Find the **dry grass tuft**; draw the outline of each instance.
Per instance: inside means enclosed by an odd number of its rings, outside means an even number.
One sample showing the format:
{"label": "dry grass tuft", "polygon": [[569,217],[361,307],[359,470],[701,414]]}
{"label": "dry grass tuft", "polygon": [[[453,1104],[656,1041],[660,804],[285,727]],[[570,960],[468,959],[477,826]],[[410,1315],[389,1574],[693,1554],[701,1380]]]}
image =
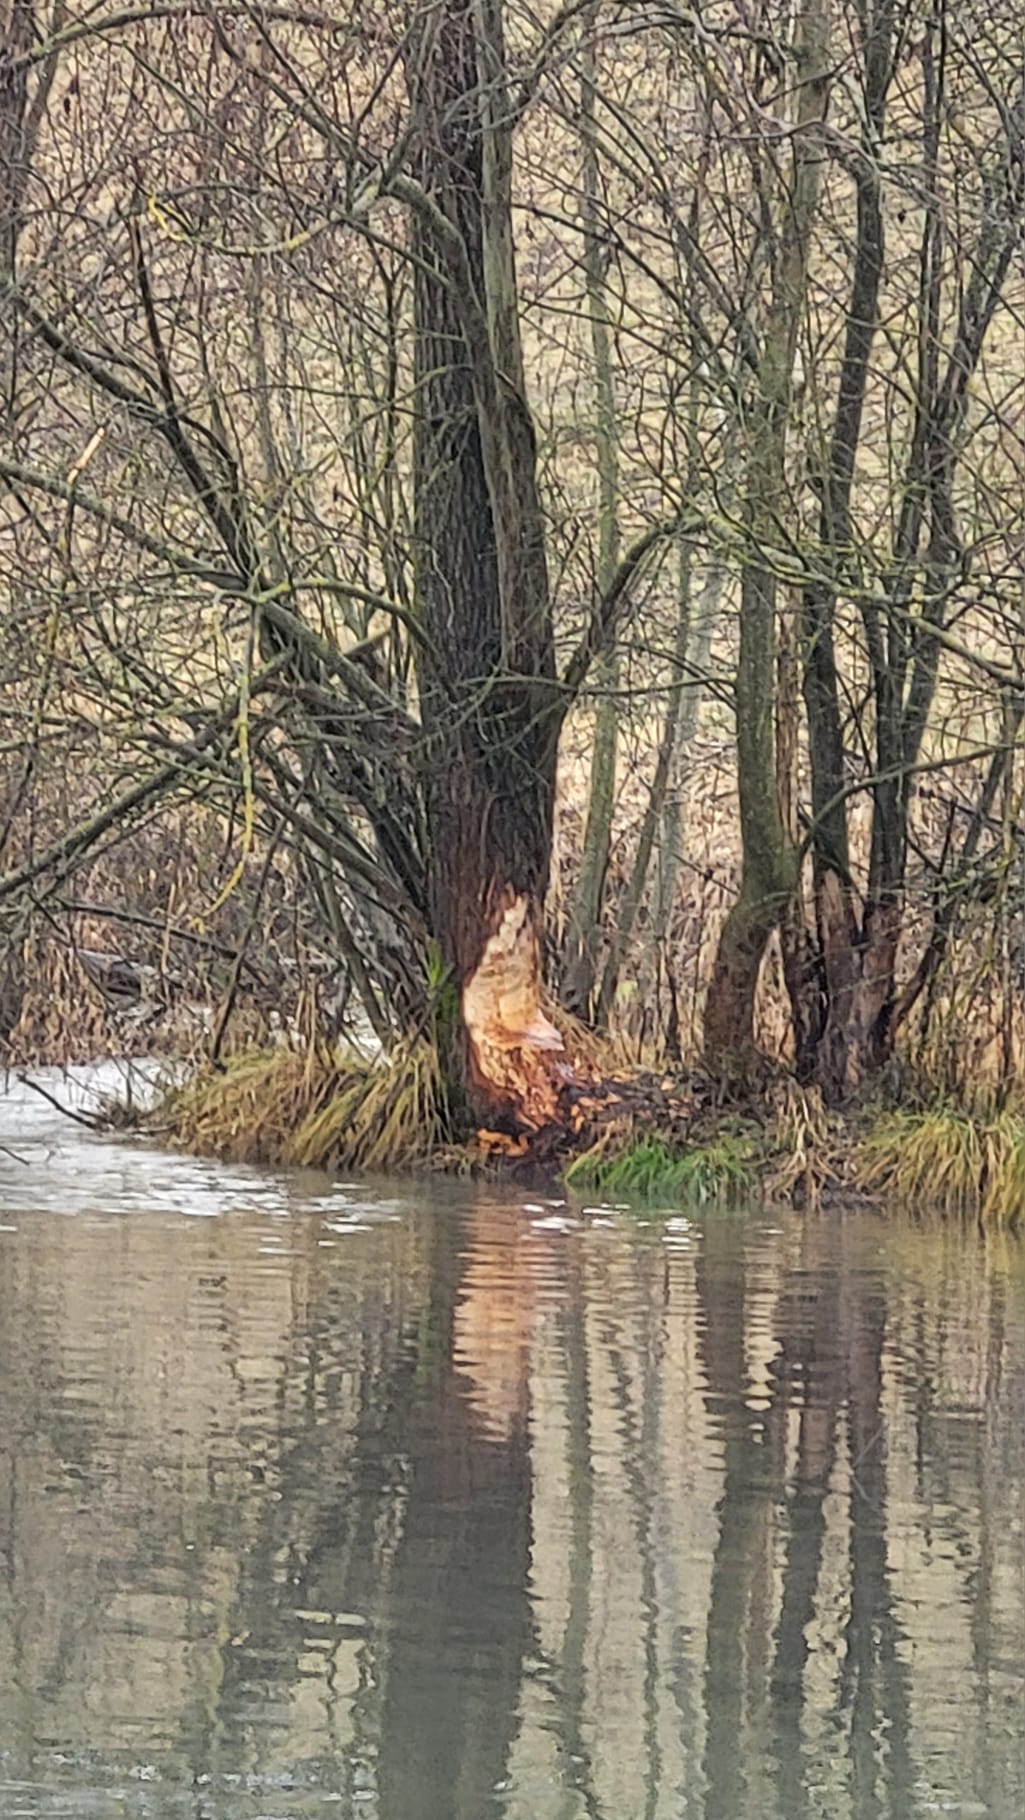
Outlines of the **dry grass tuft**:
{"label": "dry grass tuft", "polygon": [[1009,1107],[984,1115],[943,1105],[921,1113],[895,1111],[882,1116],[862,1143],[855,1161],[855,1184],[864,1192],[887,1195],[914,1209],[971,1217],[998,1225],[1015,1225],[1025,1217],[1025,1115]]}
{"label": "dry grass tuft", "polygon": [[251,1049],[232,1057],[222,1069],[206,1065],[181,1088],[172,1092],[154,1116],[165,1134],[192,1151],[234,1161],[374,1172],[400,1172],[429,1161],[449,1134],[449,1107],[436,1051],[422,1039],[397,1047],[389,1057],[370,1061],[316,1042],[302,1051]]}
{"label": "dry grass tuft", "polygon": [[634,1059],[630,1054],[626,1038],[614,1031],[596,1030],[578,1018],[555,1000],[545,995],[543,1009],[562,1036],[567,1062],[578,1075],[595,1079],[609,1079],[632,1070]]}
{"label": "dry grass tuft", "polygon": [[841,1184],[844,1147],[843,1129],[839,1120],[829,1114],[816,1087],[801,1087],[791,1076],[784,1076],[775,1089],[771,1133],[775,1160],[766,1177],[766,1189],[773,1198],[790,1200],[809,1208],[818,1207],[824,1190]]}

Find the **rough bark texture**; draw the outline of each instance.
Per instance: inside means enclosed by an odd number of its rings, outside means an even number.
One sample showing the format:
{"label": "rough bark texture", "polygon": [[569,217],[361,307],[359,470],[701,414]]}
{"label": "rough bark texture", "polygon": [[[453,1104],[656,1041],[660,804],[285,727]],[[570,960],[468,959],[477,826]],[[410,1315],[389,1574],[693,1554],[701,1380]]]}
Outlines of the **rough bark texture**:
{"label": "rough bark texture", "polygon": [[[506,123],[488,117],[501,107],[489,58],[501,58],[494,10],[451,0],[435,17],[419,63],[413,103],[419,113],[419,182],[461,242],[461,274],[454,269],[450,237],[426,210],[416,213],[415,461],[418,611],[425,636],[419,655],[421,711],[426,737],[429,923],[458,986],[463,1020],[462,1072],[473,1114],[484,1122],[536,1126],[555,1113],[553,1055],[561,1041],[540,1012],[542,911],[551,855],[557,730],[552,713],[553,646],[531,424],[522,390],[507,200]],[[477,81],[481,65],[489,70],[486,88]]]}
{"label": "rough bark texture", "polygon": [[[713,557],[696,600],[692,601],[692,562],[690,545],[681,539],[679,554],[679,608],[678,633],[686,633],[679,641],[685,667],[681,681],[686,678],[675,735],[675,753],[669,793],[663,806],[654,914],[654,937],[661,944],[668,936],[685,849],[685,831],[682,798],[698,726],[704,691],[703,677],[708,668],[721,601],[729,574],[727,565],[720,557]],[[723,511],[731,509],[728,489],[722,487]]]}
{"label": "rough bark texture", "polygon": [[[780,617],[776,715],[777,788],[785,834],[791,851],[797,853],[800,833],[801,682],[799,604],[788,602]],[[790,1001],[795,1070],[799,1079],[806,1080],[821,1022],[821,992],[818,959],[809,931],[803,878],[798,874],[789,900],[781,916],[779,934],[783,974]]]}

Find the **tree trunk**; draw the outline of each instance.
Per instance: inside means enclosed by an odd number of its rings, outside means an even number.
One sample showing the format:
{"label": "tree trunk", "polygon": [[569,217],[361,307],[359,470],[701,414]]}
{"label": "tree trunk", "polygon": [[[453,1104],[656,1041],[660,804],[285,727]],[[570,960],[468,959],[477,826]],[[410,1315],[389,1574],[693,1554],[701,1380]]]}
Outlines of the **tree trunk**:
{"label": "tree trunk", "polygon": [[760,355],[757,389],[747,424],[744,513],[748,550],[742,571],[739,652],[735,693],[742,860],[741,890],[723,928],[708,992],[704,1038],[706,1058],[716,1072],[734,1076],[745,1072],[754,1054],[754,1006],[757,983],[766,945],[786,908],[795,882],[794,852],[784,829],[776,785],[774,698],[776,630],[776,578],[769,553],[779,541],[779,526],[787,517],[786,458],[795,353],[806,300],[809,243],[819,194],[822,151],[813,131],[824,118],[828,96],[829,0],[807,0],[799,19],[796,48],[799,86],[791,181],[779,199],[779,246],[774,259],[771,301]]}
{"label": "tree trunk", "polygon": [[[941,203],[940,156],[946,105],[945,8],[931,18],[921,44],[925,208],[919,266],[918,353],[909,453],[886,587],[885,611],[863,590],[860,603],[875,702],[875,771],[870,862],[864,905],[860,910],[850,873],[841,710],[834,646],[835,605],[859,542],[851,502],[885,259],[885,237],[876,148],[884,141],[888,90],[893,77],[893,47],[905,21],[895,0],[883,0],[867,21],[864,48],[865,131],[857,168],[857,239],[834,424],[820,483],[819,535],[833,578],[811,582],[804,592],[805,693],[812,781],[815,931],[825,989],[812,1071],[828,1096],[837,1100],[854,1091],[889,1058],[900,1017],[914,999],[898,987],[897,966],[902,931],[913,775],[938,675],[939,640],[960,576],[962,553],[955,520],[955,476],[968,389],[1013,255],[1008,225],[1020,215],[1022,170],[1012,163],[1004,178],[1012,190],[997,209],[984,201],[969,270],[957,303],[951,351],[941,374],[941,349],[950,253]],[[920,577],[923,606],[911,612]]]}
{"label": "tree trunk", "polygon": [[[652,935],[657,943],[663,943],[668,936],[684,854],[684,826],[682,808],[682,794],[692,756],[705,688],[702,675],[707,671],[715,628],[728,576],[727,562],[719,555],[713,555],[695,604],[692,600],[692,554],[690,544],[681,541],[679,559],[680,615],[688,627],[683,657],[691,678],[684,691],[676,734],[676,747],[669,796],[663,806]],[[731,510],[728,493],[723,489],[723,512]]]}
{"label": "tree trunk", "polygon": [[16,274],[18,233],[28,175],[29,140],[27,71],[16,67],[16,60],[30,49],[33,38],[34,0],[0,0],[0,336],[0,423],[8,417],[13,407],[16,364],[16,314],[12,295]]}
{"label": "tree trunk", "polygon": [[[812,1078],[816,1048],[822,1021],[822,995],[819,956],[809,930],[803,876],[796,870],[793,890],[780,920],[779,935],[783,975],[790,1003],[794,1071],[802,1082]],[[780,616],[776,718],[777,788],[786,840],[796,855],[799,844],[799,777],[801,728],[800,597],[795,597]]]}
{"label": "tree trunk", "polygon": [[433,934],[458,986],[462,1016],[455,1059],[475,1119],[534,1130],[556,1116],[558,1078],[552,1059],[562,1041],[541,1010],[541,934],[552,844],[557,724],[553,711],[554,657],[531,424],[522,390],[507,192],[508,125],[503,118],[500,20],[494,7],[449,0],[429,24],[417,57],[413,102],[419,118],[419,178],[433,208],[413,210],[416,257],[414,462],[421,713],[426,739],[428,917]]}
{"label": "tree trunk", "polygon": [[[594,371],[597,460],[599,495],[597,585],[602,596],[612,583],[618,559],[618,435],[605,269],[607,250],[599,199],[599,173],[595,134],[595,4],[588,5],[583,19],[580,53],[581,72],[580,127],[584,150],[582,179],[584,264]],[[615,793],[619,711],[614,691],[618,678],[618,666],[614,647],[597,670],[600,692],[596,712],[586,820],[579,876],[569,918],[567,962],[564,970],[563,997],[569,1009],[586,1020],[591,1015],[601,941],[601,911],[608,866]]]}
{"label": "tree trunk", "polygon": [[[867,917],[861,931],[850,874],[843,738],[834,639],[837,588],[817,579],[804,590],[802,614],[805,651],[803,688],[807,716],[813,816],[813,884],[819,968],[808,967],[791,989],[796,1027],[803,1032],[802,1073],[815,1076],[831,1099],[857,1084],[876,1036],[879,984],[897,958],[892,917]],[[873,15],[864,46],[867,125],[857,177],[857,238],[835,419],[824,472],[818,478],[821,541],[839,576],[852,548],[851,494],[862,426],[869,363],[876,330],[886,242],[874,148],[883,134],[895,16],[894,0],[884,0]],[[893,722],[892,704],[881,704],[880,742]],[[896,854],[883,854],[877,841],[876,859],[887,871]],[[880,800],[880,821],[892,820],[893,803]]]}
{"label": "tree trunk", "polygon": [[697,712],[698,690],[683,683],[690,652],[691,631],[690,546],[681,543],[679,607],[673,658],[672,685],[655,770],[641,824],[631,874],[620,901],[596,1005],[595,1021],[602,1029],[608,1024],[615,998],[620,972],[645,895],[651,860],[660,826],[664,826],[667,796],[681,746],[681,728],[685,718],[692,734]]}

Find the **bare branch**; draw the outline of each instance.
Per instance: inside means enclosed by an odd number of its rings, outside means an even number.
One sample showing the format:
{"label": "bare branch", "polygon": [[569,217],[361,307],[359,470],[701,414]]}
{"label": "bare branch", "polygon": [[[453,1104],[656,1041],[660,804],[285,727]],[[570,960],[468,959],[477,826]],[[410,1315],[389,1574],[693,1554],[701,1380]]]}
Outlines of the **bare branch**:
{"label": "bare branch", "polygon": [[692,534],[697,535],[706,523],[703,517],[686,526],[678,519],[655,525],[640,535],[624,554],[608,588],[595,605],[580,643],[567,664],[561,680],[562,712],[566,713],[583,686],[593,661],[612,643],[633,589],[649,558],[672,538]]}

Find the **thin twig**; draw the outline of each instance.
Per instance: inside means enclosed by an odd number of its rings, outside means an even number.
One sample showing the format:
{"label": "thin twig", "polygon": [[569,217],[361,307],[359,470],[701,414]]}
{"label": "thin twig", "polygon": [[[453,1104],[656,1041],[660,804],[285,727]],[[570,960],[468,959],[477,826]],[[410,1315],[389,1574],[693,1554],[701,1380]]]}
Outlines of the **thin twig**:
{"label": "thin twig", "polygon": [[21,1072],[16,1077],[20,1083],[37,1093],[61,1114],[76,1123],[94,1132],[104,1129],[104,1121],[96,1116],[76,1111],[66,1106],[37,1081]]}

